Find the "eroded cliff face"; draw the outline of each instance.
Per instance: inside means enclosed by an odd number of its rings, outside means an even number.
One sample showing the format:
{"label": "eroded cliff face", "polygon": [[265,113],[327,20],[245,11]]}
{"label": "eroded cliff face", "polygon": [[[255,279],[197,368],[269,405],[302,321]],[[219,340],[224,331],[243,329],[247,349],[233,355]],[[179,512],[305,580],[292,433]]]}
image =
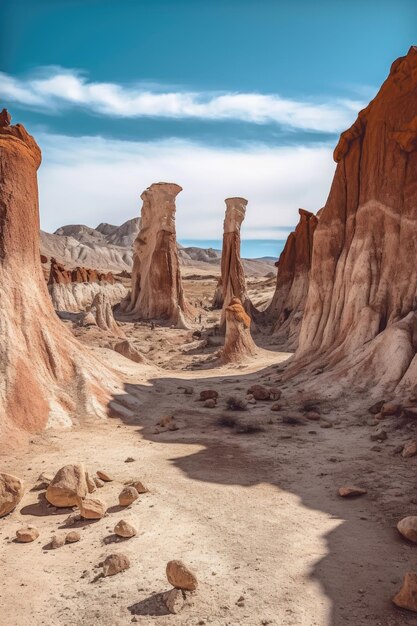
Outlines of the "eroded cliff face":
{"label": "eroded cliff face", "polygon": [[0,440],[4,441],[6,437],[9,445],[19,438],[19,431],[36,432],[50,425],[69,425],[79,418],[105,415],[110,389],[116,387],[116,379],[108,370],[77,342],[56,316],[49,297],[39,255],[39,223],[37,171],[41,161],[41,152],[35,141],[21,125],[10,126],[10,117],[3,112],[0,118],[0,370]]}
{"label": "eroded cliff face", "polygon": [[131,292],[121,307],[122,311],[132,319],[158,319],[179,327],[186,327],[193,311],[184,296],[181,279],[176,238],[175,217],[175,198],[182,189],[179,185],[171,183],[155,183],[143,192],[141,196],[143,203],[141,217],[141,229],[134,245],[134,254]]}
{"label": "eroded cliff face", "polygon": [[314,214],[303,209],[299,209],[299,222],[294,231],[289,235],[284,248],[277,263],[278,268],[276,289],[271,303],[265,312],[263,318],[273,324],[273,333],[281,345],[288,350],[294,350],[298,344],[298,337],[308,292],[313,244],[313,236],[317,226],[318,220]]}
{"label": "eroded cliff face", "polygon": [[225,200],[226,206],[221,263],[221,274],[214,298],[218,307],[222,306],[221,324],[224,325],[226,318],[226,309],[233,298],[238,298],[247,312],[251,311],[251,305],[247,293],[245,275],[240,254],[240,233],[241,225],[245,217],[247,202],[245,198],[234,197]]}
{"label": "eroded cliff face", "polygon": [[382,385],[391,389],[407,389],[415,387],[417,379],[417,264],[417,48],[412,47],[406,56],[395,61],[387,78],[374,100],[361,112],[352,127],[342,134],[334,153],[337,166],[329,197],[320,217],[314,238],[310,283],[294,366],[301,368],[313,362],[334,377],[365,387]]}

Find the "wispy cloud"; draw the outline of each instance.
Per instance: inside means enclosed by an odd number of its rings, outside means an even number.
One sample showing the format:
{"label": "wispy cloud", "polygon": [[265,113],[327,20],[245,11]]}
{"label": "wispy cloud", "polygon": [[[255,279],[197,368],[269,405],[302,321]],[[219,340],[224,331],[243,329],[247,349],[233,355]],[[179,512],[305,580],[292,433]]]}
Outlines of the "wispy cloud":
{"label": "wispy cloud", "polygon": [[332,157],[332,145],[272,147],[261,145],[247,145],[242,149],[224,149],[182,140],[170,140],[147,142],[132,142],[95,137],[82,137],[78,138],[41,133],[36,136],[43,153],[43,161],[39,173],[40,203],[42,228],[51,231],[64,224],[83,223],[94,227],[102,221],[119,224],[139,214],[141,205],[140,193],[151,184],[160,181],[176,182],[184,188],[177,198],[177,231],[179,239],[221,239],[225,206],[224,199],[233,196],[243,196],[249,200],[241,235],[247,239],[280,239],[286,237],[290,225],[297,223],[299,206],[316,212],[325,202],[335,167]]}
{"label": "wispy cloud", "polygon": [[160,90],[141,85],[125,85],[113,83],[91,82],[83,72],[56,67],[40,68],[34,75],[23,78],[17,78],[0,72],[0,90],[5,100],[48,112],[55,111],[70,107],[81,107],[98,115],[128,118],[151,117],[157,118],[243,121],[258,124],[273,123],[290,128],[333,133],[342,131],[354,121],[357,112],[363,107],[364,103],[356,99],[337,98],[312,101],[285,98],[277,94],[185,91],[177,88]]}

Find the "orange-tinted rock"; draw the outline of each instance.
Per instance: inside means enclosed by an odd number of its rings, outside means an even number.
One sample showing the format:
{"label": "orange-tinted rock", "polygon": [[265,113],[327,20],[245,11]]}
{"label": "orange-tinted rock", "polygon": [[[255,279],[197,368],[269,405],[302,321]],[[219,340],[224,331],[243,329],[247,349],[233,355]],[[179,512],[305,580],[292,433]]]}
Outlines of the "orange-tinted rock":
{"label": "orange-tinted rock", "polygon": [[141,216],[141,228],[134,244],[132,283],[132,291],[121,305],[121,311],[127,314],[132,319],[161,319],[178,327],[187,327],[187,320],[192,316],[192,310],[185,298],[182,285],[176,239],[175,216],[176,207],[175,200],[182,187],[172,183],[154,183],[140,195],[143,201]]}
{"label": "orange-tinted rock", "polygon": [[306,302],[308,290],[313,246],[313,236],[319,221],[314,214],[303,209],[299,209],[300,219],[295,231],[290,234],[277,264],[278,270],[276,288],[272,301],[265,313],[265,317],[274,323],[273,332],[288,349],[296,348],[298,341],[298,336]]}
{"label": "orange-tinted rock", "polygon": [[[111,272],[105,273],[96,272],[98,270],[78,266],[73,269],[66,269],[63,264],[57,262],[55,258],[51,258],[51,264],[48,285],[58,284],[81,283],[86,283],[107,282],[113,284],[115,283],[115,278]],[[46,260],[42,263],[46,263],[47,259],[44,255],[41,255],[41,261],[43,256]]]}
{"label": "orange-tinted rock", "polygon": [[109,395],[103,388],[102,380],[115,382],[115,378],[89,351],[76,341],[72,334],[57,317],[53,309],[43,275],[40,259],[39,223],[37,171],[41,161],[41,153],[35,141],[21,125],[0,125],[0,152],[1,168],[0,205],[0,377],[0,441],[6,439],[9,447],[21,431],[38,432],[48,425],[70,425],[73,418],[82,418],[86,415],[104,414]]}
{"label": "orange-tinted rock", "polygon": [[250,333],[251,319],[245,310],[239,298],[234,297],[225,309],[226,315],[226,330],[224,347],[221,353],[221,357],[224,362],[240,362],[246,360],[247,358],[256,354],[257,349]]}
{"label": "orange-tinted rock", "polygon": [[315,231],[309,289],[294,366],[287,375],[294,375],[296,367],[300,368],[314,362],[314,368],[325,366],[322,382],[327,378],[349,385],[354,384],[401,390],[415,387],[417,378],[416,336],[417,332],[416,296],[417,290],[417,184],[417,47],[412,47],[406,56],[399,59],[392,65],[390,74],[373,101],[361,112],[352,127],[342,135],[334,153],[337,166],[331,190]]}
{"label": "orange-tinted rock", "polygon": [[42,264],[46,264],[48,262],[48,258],[44,255],[42,254],[41,253],[40,258]]}

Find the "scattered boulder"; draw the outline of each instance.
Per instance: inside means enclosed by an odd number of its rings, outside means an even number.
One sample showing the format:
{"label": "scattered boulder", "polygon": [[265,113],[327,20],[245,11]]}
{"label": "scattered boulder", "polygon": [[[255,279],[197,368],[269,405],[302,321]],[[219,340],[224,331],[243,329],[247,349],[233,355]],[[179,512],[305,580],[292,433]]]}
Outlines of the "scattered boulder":
{"label": "scattered boulder", "polygon": [[417,572],[409,571],[404,576],[402,586],[399,592],[395,595],[393,599],[393,603],[398,607],[412,611],[417,612]]}
{"label": "scattered boulder", "polygon": [[398,531],[407,539],[412,542],[417,543],[417,516],[407,516],[398,522],[397,527]]}
{"label": "scattered boulder", "polygon": [[218,392],[214,390],[204,390],[200,392],[200,399],[201,401],[205,401],[210,399],[217,400],[218,396],[219,396]]}
{"label": "scattered boulder", "polygon": [[384,399],[383,401],[379,401],[374,404],[368,409],[369,413],[373,414],[377,414],[380,413],[381,410],[385,403]]}
{"label": "scattered boulder", "polygon": [[271,411],[280,411],[282,409],[282,405],[278,402],[276,402],[270,407]]}
{"label": "scattered boulder", "polygon": [[205,401],[203,406],[206,408],[215,408],[216,406],[216,401],[213,399],[209,399]]}
{"label": "scattered boulder", "polygon": [[96,476],[93,477],[93,478],[95,485],[97,488],[101,488],[104,487],[105,482]]}
{"label": "scattered boulder", "polygon": [[196,589],[198,585],[198,582],[195,574],[180,560],[171,560],[166,567],[166,574],[169,582],[174,588],[192,591]]}
{"label": "scattered boulder", "polygon": [[105,472],[101,470],[98,470],[96,473],[98,478],[102,481],[107,482],[112,482],[113,480],[113,479],[110,475]]}
{"label": "scattered boulder", "polygon": [[117,536],[125,538],[130,538],[137,535],[137,531],[135,527],[128,522],[122,519],[116,524],[114,528],[114,532]]}
{"label": "scattered boulder", "polygon": [[383,429],[378,429],[376,432],[371,434],[370,437],[371,441],[382,441],[386,440],[388,436],[385,430]]}
{"label": "scattered boulder", "polygon": [[308,420],[312,421],[316,421],[320,420],[321,416],[320,413],[319,413],[315,411],[309,411],[305,413],[305,416]]}
{"label": "scattered boulder", "polygon": [[31,542],[35,540],[39,537],[39,532],[37,528],[33,526],[27,526],[21,528],[16,531],[16,541],[20,543],[27,543]]}
{"label": "scattered boulder", "polygon": [[67,544],[72,543],[78,542],[81,538],[81,535],[79,531],[73,530],[66,534],[65,541]]}
{"label": "scattered boulder", "polygon": [[163,594],[163,600],[169,612],[173,614],[177,614],[181,611],[184,606],[185,602],[185,595],[182,589],[173,588],[169,591]]}
{"label": "scattered boulder", "polygon": [[24,493],[24,484],[21,479],[12,475],[4,473],[0,473],[0,517],[2,517],[14,510],[22,498]]}
{"label": "scattered boulder", "polygon": [[405,444],[403,449],[402,452],[402,457],[407,458],[414,457],[417,453],[417,441],[413,440],[415,441],[410,441]]}
{"label": "scattered boulder", "polygon": [[356,486],[351,485],[347,485],[339,488],[338,492],[341,497],[346,497],[351,498],[360,496],[365,494],[368,492],[364,489]]}
{"label": "scattered boulder", "polygon": [[273,401],[276,401],[280,399],[282,394],[280,389],[276,388],[277,387],[272,387],[270,390],[270,395],[269,399]]}
{"label": "scattered boulder", "polygon": [[381,408],[380,412],[382,416],[392,416],[400,413],[402,409],[402,408],[401,404],[390,402],[388,403],[384,403]]}
{"label": "scattered boulder", "polygon": [[126,555],[122,554],[110,554],[105,560],[103,564],[103,575],[105,577],[114,575],[126,570],[130,567],[130,563],[129,559]]}
{"label": "scattered boulder", "polygon": [[85,470],[83,464],[70,464],[61,468],[57,473],[49,485],[46,492],[45,497],[50,504],[59,508],[73,507],[78,505],[78,499],[86,497],[88,493],[88,488]]}
{"label": "scattered boulder", "polygon": [[81,517],[85,519],[99,519],[103,518],[107,510],[107,506],[105,502],[98,498],[88,496],[84,498],[79,498],[77,503],[79,507]]}
{"label": "scattered boulder", "polygon": [[131,360],[137,363],[146,363],[146,359],[128,339],[123,341],[119,342],[114,345],[114,350],[126,358]]}
{"label": "scattered boulder", "polygon": [[131,486],[125,486],[119,495],[119,502],[121,506],[128,506],[134,502],[135,500],[139,498],[139,494],[135,487]]}
{"label": "scattered boulder", "polygon": [[134,487],[138,493],[139,494],[149,493],[149,489],[139,480],[135,479],[136,480],[132,480],[125,483],[126,485]]}
{"label": "scattered boulder", "polygon": [[300,425],[305,423],[304,417],[299,414],[295,413],[286,413],[282,418],[282,423],[290,425]]}
{"label": "scattered boulder", "polygon": [[[255,400],[262,401],[270,400],[271,396],[271,390],[265,386],[259,384],[255,384],[248,389],[247,393],[252,395]],[[274,399],[279,399],[280,395],[279,397]]]}

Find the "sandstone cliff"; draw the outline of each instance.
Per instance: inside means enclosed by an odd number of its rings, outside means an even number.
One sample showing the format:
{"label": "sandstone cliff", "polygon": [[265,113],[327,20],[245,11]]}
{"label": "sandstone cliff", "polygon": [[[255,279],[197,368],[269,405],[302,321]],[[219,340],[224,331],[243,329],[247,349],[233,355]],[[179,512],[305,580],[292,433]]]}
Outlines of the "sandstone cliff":
{"label": "sandstone cliff", "polygon": [[49,297],[41,266],[39,251],[39,223],[37,173],[41,160],[41,153],[35,141],[21,125],[10,126],[10,117],[3,113],[0,122],[0,372],[0,440],[7,438],[9,446],[20,431],[36,432],[48,426],[69,425],[79,418],[105,415],[110,388],[116,385],[115,377],[83,347],[77,342],[56,316]]}
{"label": "sandstone cliff", "polygon": [[299,369],[313,362],[332,378],[363,386],[411,389],[417,385],[417,265],[417,47],[412,47],[406,56],[394,61],[388,77],[375,98],[359,115],[352,127],[342,134],[334,153],[337,167],[329,197],[320,217],[314,238],[310,283],[294,366]]}

